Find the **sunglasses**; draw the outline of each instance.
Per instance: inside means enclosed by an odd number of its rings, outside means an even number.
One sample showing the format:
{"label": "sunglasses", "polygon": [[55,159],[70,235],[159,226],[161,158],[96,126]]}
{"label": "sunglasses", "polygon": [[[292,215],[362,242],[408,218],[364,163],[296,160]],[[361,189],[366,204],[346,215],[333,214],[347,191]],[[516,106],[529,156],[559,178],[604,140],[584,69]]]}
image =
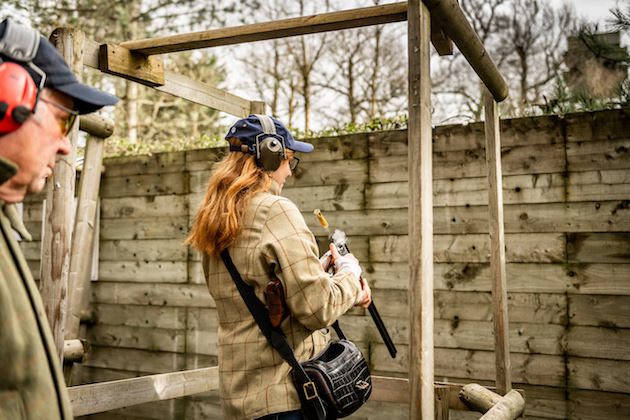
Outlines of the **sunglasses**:
{"label": "sunglasses", "polygon": [[289,166],[291,171],[295,171],[298,165],[300,160],[296,157],[294,156],[290,162],[289,161]]}
{"label": "sunglasses", "polygon": [[79,114],[78,111],[70,109],[58,104],[54,103],[43,98],[40,98],[40,100],[67,113],[68,115],[60,119],[60,127],[62,136],[67,136],[74,124],[76,120],[77,115]]}

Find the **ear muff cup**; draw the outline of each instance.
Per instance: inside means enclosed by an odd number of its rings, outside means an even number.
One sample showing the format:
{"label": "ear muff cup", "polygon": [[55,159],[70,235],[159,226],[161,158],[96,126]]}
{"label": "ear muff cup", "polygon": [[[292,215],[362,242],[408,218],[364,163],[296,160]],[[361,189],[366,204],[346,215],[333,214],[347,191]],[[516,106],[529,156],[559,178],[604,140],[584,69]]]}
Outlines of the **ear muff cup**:
{"label": "ear muff cup", "polygon": [[284,151],[282,146],[282,142],[278,139],[273,137],[267,137],[260,141],[259,149],[260,157],[257,161],[258,166],[267,171],[274,171],[279,168],[284,158]]}
{"label": "ear muff cup", "polygon": [[11,62],[0,63],[0,133],[8,133],[16,130],[32,115],[38,95],[38,89],[28,72],[21,65]]}

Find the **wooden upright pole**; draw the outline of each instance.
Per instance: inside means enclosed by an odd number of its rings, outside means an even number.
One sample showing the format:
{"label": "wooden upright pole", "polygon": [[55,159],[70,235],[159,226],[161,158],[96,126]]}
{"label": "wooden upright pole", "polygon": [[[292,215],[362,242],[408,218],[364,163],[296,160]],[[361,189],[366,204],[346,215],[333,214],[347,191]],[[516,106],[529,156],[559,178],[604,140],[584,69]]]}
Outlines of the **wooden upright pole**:
{"label": "wooden upright pole", "polygon": [[409,359],[410,419],[434,420],[434,370],[433,335],[433,235],[432,180],[432,150],[430,56],[431,17],[426,7],[421,0],[409,0],[408,7],[409,94],[408,149],[409,196],[409,254],[410,276],[409,281],[410,341]]}
{"label": "wooden upright pole", "polygon": [[[64,340],[65,332],[68,280],[73,222],[74,198],[76,171],[75,167],[79,124],[75,124],[69,135],[71,146],[71,154],[64,156],[58,156],[55,168],[47,183],[45,225],[42,241],[42,252],[40,286],[46,312],[53,333],[55,344],[60,360],[63,360]],[[69,28],[61,28],[54,31],[49,39],[61,53],[77,78],[81,81],[82,69],[82,46],[84,38],[83,32]]]}
{"label": "wooden upright pole", "polygon": [[[88,135],[86,146],[85,158],[78,191],[77,210],[73,240],[69,276],[69,286],[65,340],[75,339],[79,337],[80,318],[83,307],[84,295],[88,290],[90,285],[90,269],[97,210],[101,176],[101,170],[104,152],[104,139]],[[72,370],[72,364],[68,364],[64,369],[67,384],[71,384]]]}
{"label": "wooden upright pole", "polygon": [[490,91],[486,88],[485,95],[485,120],[486,158],[488,170],[489,196],[489,225],[491,256],[491,270],[493,309],[493,317],[496,364],[496,382],[497,392],[504,396],[511,388],[509,341],[505,255],[504,223],[503,212],[500,125],[498,113],[498,106]]}

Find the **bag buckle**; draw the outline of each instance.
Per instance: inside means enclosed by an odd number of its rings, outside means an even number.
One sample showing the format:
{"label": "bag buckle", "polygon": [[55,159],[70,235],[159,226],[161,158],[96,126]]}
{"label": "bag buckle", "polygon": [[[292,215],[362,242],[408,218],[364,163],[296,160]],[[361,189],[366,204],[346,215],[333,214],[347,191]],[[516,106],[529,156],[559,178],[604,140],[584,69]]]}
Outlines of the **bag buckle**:
{"label": "bag buckle", "polygon": [[317,389],[316,389],[315,385],[312,381],[303,384],[303,390],[307,401],[318,397]]}
{"label": "bag buckle", "polygon": [[355,385],[355,387],[361,390],[364,390],[368,388],[370,384],[367,382],[363,380],[359,380]]}

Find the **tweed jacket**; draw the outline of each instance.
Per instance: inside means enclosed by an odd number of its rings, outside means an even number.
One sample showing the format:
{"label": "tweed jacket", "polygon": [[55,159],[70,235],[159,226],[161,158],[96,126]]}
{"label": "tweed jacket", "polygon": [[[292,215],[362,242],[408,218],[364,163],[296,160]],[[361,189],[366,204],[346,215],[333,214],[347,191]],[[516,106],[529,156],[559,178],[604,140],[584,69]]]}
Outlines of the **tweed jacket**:
{"label": "tweed jacket", "polygon": [[[0,419],[16,420],[21,419],[37,420],[50,419],[72,419],[71,407],[51,332],[40,295],[14,234],[14,230],[21,234],[23,239],[31,240],[19,216],[16,206],[0,201],[0,409]],[[0,157],[0,184],[6,182],[16,171],[15,165]]]}
{"label": "tweed jacket", "polygon": [[[266,304],[265,290],[270,280],[269,275],[270,266],[275,264],[275,273],[283,285],[286,303],[290,313],[282,322],[281,327],[284,331],[298,361],[304,361],[322,351],[330,337],[326,328],[358,302],[361,296],[361,284],[354,274],[344,270],[331,277],[322,268],[318,258],[318,247],[298,208],[288,199],[277,195],[278,185],[274,182],[271,191],[254,195],[244,217],[244,230],[228,251],[243,280],[254,288],[258,298]],[[219,376],[221,404],[225,420],[255,419],[270,414],[301,409],[301,405],[291,377],[291,368],[269,344],[253,318],[222,261],[205,256],[203,265],[209,290],[216,303],[219,321],[218,341]]]}

